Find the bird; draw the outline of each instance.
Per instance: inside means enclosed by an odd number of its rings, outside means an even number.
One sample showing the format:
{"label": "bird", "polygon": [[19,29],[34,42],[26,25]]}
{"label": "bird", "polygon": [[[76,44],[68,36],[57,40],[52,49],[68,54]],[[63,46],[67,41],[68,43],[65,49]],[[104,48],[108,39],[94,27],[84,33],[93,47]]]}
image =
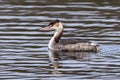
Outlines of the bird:
{"label": "bird", "polygon": [[99,45],[95,42],[90,41],[82,39],[70,39],[72,38],[65,39],[61,39],[63,32],[64,27],[63,26],[61,21],[57,19],[58,20],[55,20],[49,23],[46,27],[40,28],[40,30],[54,30],[55,31],[53,36],[50,40],[48,46],[49,49],[55,51],[73,51],[71,52],[77,51],[81,51],[85,52],[92,51],[96,52],[100,50]]}

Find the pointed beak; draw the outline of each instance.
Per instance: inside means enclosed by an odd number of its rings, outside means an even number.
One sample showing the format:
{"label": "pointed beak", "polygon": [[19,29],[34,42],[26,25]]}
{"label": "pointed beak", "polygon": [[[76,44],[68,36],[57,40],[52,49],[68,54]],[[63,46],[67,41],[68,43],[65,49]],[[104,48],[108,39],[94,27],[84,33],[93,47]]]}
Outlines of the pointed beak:
{"label": "pointed beak", "polygon": [[39,30],[50,30],[51,27],[49,26],[45,26],[47,27],[40,28]]}

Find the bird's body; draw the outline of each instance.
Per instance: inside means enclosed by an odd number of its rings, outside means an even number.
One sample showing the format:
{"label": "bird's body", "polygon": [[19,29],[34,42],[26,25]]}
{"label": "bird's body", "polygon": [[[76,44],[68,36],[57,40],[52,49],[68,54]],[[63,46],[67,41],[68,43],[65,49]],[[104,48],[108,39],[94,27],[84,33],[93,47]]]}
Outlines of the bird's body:
{"label": "bird's body", "polygon": [[53,50],[66,51],[95,51],[95,52],[99,50],[98,44],[85,40],[77,39],[61,39],[61,38],[63,31],[63,27],[60,21],[59,20],[55,20],[57,21],[51,22],[47,27],[40,29],[43,30],[55,29],[55,32],[53,36],[49,42],[49,46],[48,44],[49,49]]}
{"label": "bird's body", "polygon": [[96,51],[97,50],[97,46],[94,46],[97,44],[93,45],[92,46],[92,42],[82,40],[78,39],[61,39],[58,44],[57,42],[55,45],[53,45],[52,49],[55,50],[68,51]]}

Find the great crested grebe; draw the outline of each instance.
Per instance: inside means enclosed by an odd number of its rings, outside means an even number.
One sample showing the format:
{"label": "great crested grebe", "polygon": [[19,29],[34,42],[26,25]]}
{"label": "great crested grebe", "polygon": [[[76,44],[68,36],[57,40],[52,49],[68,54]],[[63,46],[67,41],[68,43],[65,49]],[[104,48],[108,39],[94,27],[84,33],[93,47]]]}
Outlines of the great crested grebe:
{"label": "great crested grebe", "polygon": [[79,39],[60,39],[62,35],[63,31],[63,27],[62,23],[58,20],[54,20],[56,21],[50,22],[48,26],[40,29],[41,30],[55,30],[55,32],[53,36],[49,42],[48,48],[51,50],[68,51],[93,51],[97,52],[99,49],[98,44],[88,41]]}

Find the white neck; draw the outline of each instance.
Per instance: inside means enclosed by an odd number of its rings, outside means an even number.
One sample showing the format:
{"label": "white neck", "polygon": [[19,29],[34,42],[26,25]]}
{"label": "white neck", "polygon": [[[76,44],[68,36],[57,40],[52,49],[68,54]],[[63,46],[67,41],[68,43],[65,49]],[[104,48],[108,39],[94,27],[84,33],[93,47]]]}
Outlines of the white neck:
{"label": "white neck", "polygon": [[63,26],[61,25],[62,28],[56,29],[56,30],[53,36],[49,42],[49,46],[48,44],[49,49],[53,49],[55,44],[57,44],[59,41],[62,35],[63,30]]}

